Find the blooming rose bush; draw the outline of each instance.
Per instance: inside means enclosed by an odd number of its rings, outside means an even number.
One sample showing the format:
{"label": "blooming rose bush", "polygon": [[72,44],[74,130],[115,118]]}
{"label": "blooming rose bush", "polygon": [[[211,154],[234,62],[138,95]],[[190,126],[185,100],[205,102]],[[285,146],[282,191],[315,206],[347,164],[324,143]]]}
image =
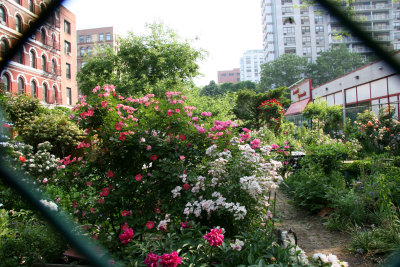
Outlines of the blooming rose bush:
{"label": "blooming rose bush", "polygon": [[274,98],[274,99],[264,101],[259,105],[258,109],[260,109],[260,117],[262,121],[263,122],[270,128],[277,132],[280,128],[282,124],[285,111],[282,105],[279,101]]}
{"label": "blooming rose bush", "polygon": [[275,188],[281,179],[277,171],[281,163],[268,160],[270,147],[251,137],[251,133],[245,129],[236,138],[237,126],[233,121],[212,121],[212,114],[184,104],[186,97],[179,92],[167,92],[164,98],[155,98],[153,94],[138,98],[125,98],[118,93],[112,85],[103,88],[95,87],[91,95],[81,97],[79,102],[74,108],[75,113],[71,117],[86,133],[85,141],[78,144],[76,156],[67,156],[59,162],[59,184],[71,191],[69,199],[63,198],[61,203],[67,207],[94,237],[104,241],[111,240],[105,244],[114,250],[122,245],[129,246],[135,238],[152,233],[171,233],[170,226],[191,220],[197,221],[209,226],[219,225],[227,229],[232,235],[247,227],[252,220],[261,216],[266,199],[265,195],[271,188]]}

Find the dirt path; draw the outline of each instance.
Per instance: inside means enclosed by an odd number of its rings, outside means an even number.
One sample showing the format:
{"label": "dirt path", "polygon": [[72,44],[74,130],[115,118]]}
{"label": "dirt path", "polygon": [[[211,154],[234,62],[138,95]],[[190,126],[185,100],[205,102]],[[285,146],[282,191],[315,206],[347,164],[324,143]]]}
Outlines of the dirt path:
{"label": "dirt path", "polygon": [[277,190],[276,215],[281,221],[278,225],[278,229],[287,230],[291,229],[296,233],[298,240],[298,246],[300,247],[306,252],[307,256],[313,256],[314,253],[323,253],[327,255],[331,253],[337,256],[339,260],[348,262],[350,266],[359,267],[369,267],[378,266],[378,264],[371,261],[358,254],[351,254],[349,250],[345,248],[351,242],[351,238],[349,234],[337,232],[331,232],[323,225],[324,219],[318,216],[310,216],[307,212],[296,207],[290,203],[288,197],[281,190]]}

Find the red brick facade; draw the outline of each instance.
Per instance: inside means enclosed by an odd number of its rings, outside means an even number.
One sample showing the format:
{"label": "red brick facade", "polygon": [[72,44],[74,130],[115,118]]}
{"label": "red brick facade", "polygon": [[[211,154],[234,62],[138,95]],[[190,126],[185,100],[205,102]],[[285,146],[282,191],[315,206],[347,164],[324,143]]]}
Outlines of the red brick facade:
{"label": "red brick facade", "polygon": [[227,83],[236,83],[240,81],[240,69],[238,68],[236,68],[232,70],[218,71],[218,84]]}
{"label": "red brick facade", "polygon": [[[71,26],[71,52],[73,52],[75,45],[75,16],[66,9],[61,6],[47,22],[39,28],[36,32],[23,46],[23,48],[13,60],[9,62],[8,67],[1,72],[1,78],[6,86],[6,90],[14,94],[23,94],[33,96],[48,104],[64,105],[73,104],[77,101],[77,89],[75,80],[76,70],[76,53],[75,51],[75,60],[71,53],[71,81],[70,83],[62,78],[62,73],[65,72],[65,60],[63,57],[64,51],[61,50],[64,46],[62,33],[64,24],[64,18],[68,19]],[[44,1],[36,0],[22,0],[18,1],[9,0],[0,2],[0,47],[1,53],[6,53],[9,48],[21,37],[23,32],[28,28],[31,21],[37,19],[41,9],[46,7]],[[67,86],[71,86],[71,97],[69,102],[66,90]]]}

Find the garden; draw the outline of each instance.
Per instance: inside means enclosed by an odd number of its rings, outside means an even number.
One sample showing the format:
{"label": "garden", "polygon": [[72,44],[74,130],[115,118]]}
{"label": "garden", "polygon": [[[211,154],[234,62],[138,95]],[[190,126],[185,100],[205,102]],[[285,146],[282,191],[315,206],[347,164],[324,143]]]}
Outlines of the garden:
{"label": "garden", "polygon": [[[400,244],[400,148],[400,122],[393,118],[392,106],[383,106],[378,115],[369,111],[359,114],[355,122],[340,123],[342,111],[339,106],[329,107],[320,101],[309,105],[303,114],[310,119],[310,124],[298,127],[284,119],[284,108],[288,103],[287,88],[282,87],[263,92],[245,89],[228,91],[218,96],[206,95],[186,81],[197,74],[198,66],[192,62],[202,54],[175,41],[172,34],[159,38],[160,28],[153,27],[154,34],[147,39],[131,36],[122,43],[119,51],[100,53],[85,65],[78,77],[84,93],[72,109],[60,107],[44,108],[37,99],[22,95],[1,94],[0,101],[4,114],[1,130],[1,161],[35,191],[44,193],[39,206],[55,216],[68,216],[73,222],[73,233],[84,237],[109,252],[111,259],[104,255],[104,261],[110,266],[346,266],[350,265],[331,253],[307,255],[291,229],[281,229],[282,218],[277,207],[277,194],[285,194],[297,207],[312,216],[326,210],[326,227],[334,233],[344,232],[352,236],[348,251],[374,260],[377,264],[390,261]],[[83,257],[71,257],[72,246],[65,236],[53,228],[35,206],[2,179],[0,185],[0,261],[2,266],[30,266],[43,263],[82,265],[90,263]],[[148,60],[144,63],[158,62],[157,70],[146,65],[139,73],[132,69],[138,65],[129,49],[138,45]],[[144,52],[151,45],[164,47],[166,66],[156,60],[159,52],[150,49],[151,55]],[[97,77],[93,68],[107,68],[102,77]],[[168,67],[174,63],[182,72],[169,72]],[[188,60],[177,60],[176,53]],[[107,84],[108,79],[117,86]]]}

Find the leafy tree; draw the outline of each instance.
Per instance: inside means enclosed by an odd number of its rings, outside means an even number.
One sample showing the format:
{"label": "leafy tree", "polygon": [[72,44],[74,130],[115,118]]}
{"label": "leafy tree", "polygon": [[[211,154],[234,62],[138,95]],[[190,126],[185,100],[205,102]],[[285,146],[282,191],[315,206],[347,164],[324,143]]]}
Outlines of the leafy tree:
{"label": "leafy tree", "polygon": [[200,92],[200,95],[203,96],[214,96],[221,95],[223,92],[220,87],[216,84],[214,80],[212,80],[208,85],[204,86]]}
{"label": "leafy tree", "polygon": [[119,92],[130,96],[140,93],[163,93],[166,89],[170,90],[192,84],[192,79],[199,74],[199,66],[196,61],[203,59],[204,54],[203,50],[194,49],[187,40],[182,40],[170,29],[165,29],[162,24],[151,24],[146,26],[151,32],[146,35],[136,35],[129,33],[127,37],[119,39],[118,51],[115,51],[111,48],[106,48],[102,50],[97,49],[97,54],[88,60],[87,64],[78,72],[77,77],[79,88],[82,93],[86,94],[96,86],[99,85],[111,84],[115,85]]}
{"label": "leafy tree", "polygon": [[324,130],[327,132],[337,129],[341,125],[343,117],[342,110],[342,106],[338,105],[328,106],[326,100],[317,99],[316,101],[309,103],[303,112],[303,116],[308,119],[312,119],[316,118],[320,121],[325,122]]}
{"label": "leafy tree", "polygon": [[320,56],[317,58],[315,64],[310,65],[310,72],[313,84],[313,86],[317,86],[336,78],[349,72],[366,64],[366,61],[363,56],[358,53],[351,52],[346,48],[345,44],[340,44],[342,45],[334,46],[325,52],[321,52]]}
{"label": "leafy tree", "polygon": [[241,82],[233,83],[224,83],[220,85],[221,90],[224,92],[236,92],[243,89],[247,89],[254,90],[256,89],[256,85],[254,82],[250,81],[239,81]]}
{"label": "leafy tree", "polygon": [[258,91],[265,91],[272,88],[282,87],[283,86],[288,87],[301,79],[306,76],[307,71],[309,67],[309,64],[306,58],[301,57],[294,54],[285,54],[272,61],[264,63],[261,67],[261,77],[260,82],[258,86]]}

